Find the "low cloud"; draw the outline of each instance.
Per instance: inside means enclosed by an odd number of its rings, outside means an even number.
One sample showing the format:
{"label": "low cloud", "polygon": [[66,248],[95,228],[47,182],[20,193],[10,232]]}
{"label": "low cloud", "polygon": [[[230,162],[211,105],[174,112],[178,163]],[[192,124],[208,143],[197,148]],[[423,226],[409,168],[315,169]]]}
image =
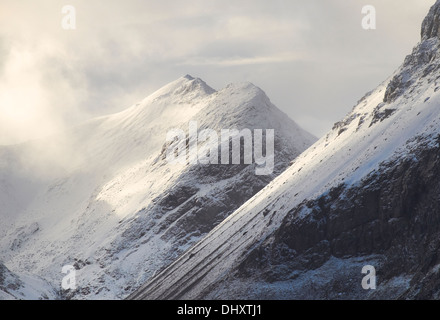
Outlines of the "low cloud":
{"label": "low cloud", "polygon": [[0,78],[0,144],[11,144],[41,137],[59,131],[67,125],[79,120],[79,114],[76,106],[82,102],[84,94],[81,87],[81,81],[75,77],[75,73],[70,71],[71,67],[62,58],[62,53],[58,52],[56,48],[37,46],[27,46],[23,44],[13,44],[4,56],[5,60]]}
{"label": "low cloud", "polygon": [[301,125],[316,135],[321,135],[343,116],[362,95],[383,80],[396,68],[418,40],[421,22],[434,0],[408,0],[404,7],[399,0],[371,0],[369,4],[376,6],[378,30],[367,32],[361,28],[361,11],[364,1],[331,0],[287,1],[282,0],[208,1],[197,0],[179,1],[96,1],[74,0],[67,4],[75,6],[77,15],[77,29],[69,32],[61,28],[61,9],[63,4],[56,0],[37,1],[17,0],[5,0],[0,3],[0,144],[11,144],[43,136],[63,129],[90,117],[120,111],[148,95],[161,86],[187,73],[200,77],[219,90],[231,81],[251,81],[265,90],[273,102]]}
{"label": "low cloud", "polygon": [[301,55],[293,53],[288,53],[284,54],[270,56],[249,57],[225,58],[208,58],[200,57],[188,60],[180,64],[182,65],[195,66],[216,66],[223,67],[238,66],[251,65],[266,64],[281,63],[295,61],[303,61],[304,58]]}

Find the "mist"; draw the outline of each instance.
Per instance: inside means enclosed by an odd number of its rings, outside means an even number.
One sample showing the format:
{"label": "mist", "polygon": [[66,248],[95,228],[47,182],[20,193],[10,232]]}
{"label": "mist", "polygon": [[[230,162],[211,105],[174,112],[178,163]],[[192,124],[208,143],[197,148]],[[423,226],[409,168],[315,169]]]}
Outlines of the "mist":
{"label": "mist", "polygon": [[319,137],[331,128],[333,124],[346,114],[363,94],[372,89],[396,69],[418,40],[420,25],[433,0],[412,0],[403,5],[397,0],[369,2],[377,8],[377,30],[365,31],[361,27],[363,1],[301,1],[242,1],[238,3],[230,1],[211,1],[208,7],[204,1],[194,0],[187,2],[166,1],[156,2],[134,0],[123,2],[73,0],[69,4],[76,8],[76,30],[63,30],[61,23],[63,18],[62,7],[67,4],[54,0],[32,2],[20,0],[16,1],[1,1],[0,11],[0,145],[10,145],[55,134],[91,118],[120,111],[139,101],[159,88],[185,74],[202,78],[215,89],[220,89],[232,82],[250,81],[262,88],[276,105],[304,128]]}

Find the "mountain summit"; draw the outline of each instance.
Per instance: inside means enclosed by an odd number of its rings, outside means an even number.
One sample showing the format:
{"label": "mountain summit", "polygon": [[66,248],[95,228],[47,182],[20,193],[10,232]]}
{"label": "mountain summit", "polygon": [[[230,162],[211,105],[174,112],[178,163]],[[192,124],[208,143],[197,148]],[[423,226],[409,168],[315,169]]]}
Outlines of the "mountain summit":
{"label": "mountain summit", "polygon": [[215,92],[215,90],[209,86],[202,80],[199,78],[194,78],[189,75],[185,75],[163,87],[151,95],[146,98],[146,100],[162,99],[166,98],[168,104],[171,97],[179,101],[177,102],[183,103],[182,98],[186,100],[195,99],[209,95]]}

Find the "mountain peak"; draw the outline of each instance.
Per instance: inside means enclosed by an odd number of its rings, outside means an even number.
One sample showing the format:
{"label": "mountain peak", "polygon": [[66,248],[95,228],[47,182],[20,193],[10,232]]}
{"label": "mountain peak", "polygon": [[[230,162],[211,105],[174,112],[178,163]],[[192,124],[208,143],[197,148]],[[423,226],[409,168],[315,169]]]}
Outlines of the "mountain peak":
{"label": "mountain peak", "polygon": [[195,78],[187,74],[182,79],[184,80],[181,84],[178,79],[179,85],[174,91],[174,94],[185,95],[189,93],[193,93],[195,92],[208,95],[213,93],[216,91],[212,88],[201,79],[199,78]]}
{"label": "mountain peak", "polygon": [[188,74],[185,75],[185,76],[182,77],[188,80],[194,80],[195,78]]}
{"label": "mountain peak", "polygon": [[151,95],[145,99],[152,100],[160,100],[166,98],[181,99],[182,97],[191,98],[201,97],[212,94],[216,91],[208,85],[200,78],[195,78],[188,74],[181,77],[176,80],[169,83],[158,90]]}
{"label": "mountain peak", "polygon": [[425,40],[436,37],[438,38],[440,34],[440,0],[437,0],[436,2],[431,8],[428,14],[425,18],[422,24],[422,28],[421,33],[422,41]]}

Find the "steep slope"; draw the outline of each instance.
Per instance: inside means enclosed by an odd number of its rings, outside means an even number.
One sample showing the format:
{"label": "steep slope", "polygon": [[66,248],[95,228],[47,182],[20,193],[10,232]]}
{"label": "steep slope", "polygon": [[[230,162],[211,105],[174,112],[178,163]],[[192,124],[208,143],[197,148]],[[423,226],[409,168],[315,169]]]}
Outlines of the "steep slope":
{"label": "steep slope", "polygon": [[[5,177],[3,186],[24,203],[23,211],[0,212],[5,219],[0,245],[0,253],[6,266],[15,272],[25,271],[46,278],[55,288],[59,288],[63,275],[60,269],[65,265],[73,265],[77,270],[77,291],[64,292],[63,298],[88,299],[106,298],[111,299],[124,297],[162,268],[170,263],[284,170],[292,160],[315,141],[314,137],[301,129],[271,103],[263,91],[250,83],[234,84],[216,92],[200,79],[185,76],[164,87],[134,106],[120,113],[92,120],[62,135],[28,143],[7,151],[9,159],[0,172]],[[256,164],[218,165],[183,164],[168,163],[165,152],[174,144],[166,142],[167,133],[177,127],[188,133],[189,122],[197,123],[199,129],[275,129],[275,161],[273,174],[255,175]],[[200,151],[213,145],[220,149],[219,141],[199,143]],[[28,195],[18,192],[27,181],[36,181],[30,184]],[[10,211],[19,206],[8,198]],[[29,170],[28,155],[33,159],[33,170]],[[23,163],[19,170],[14,169],[15,163]],[[10,175],[20,171],[24,174]]]}
{"label": "steep slope", "polygon": [[[351,112],[326,135],[296,159],[292,166],[241,207],[174,263],[135,292],[129,299],[249,299],[305,299],[440,298],[439,253],[440,209],[440,70],[439,37],[440,1],[436,1],[422,25],[422,40],[392,77],[361,99]],[[373,265],[378,273],[378,290],[363,290],[361,268],[366,265]]]}
{"label": "steep slope", "polygon": [[19,276],[9,271],[4,265],[0,263],[0,300],[12,300],[19,299],[32,300],[55,299],[57,298],[57,292],[51,288],[49,284],[43,280],[32,276],[26,275]]}

